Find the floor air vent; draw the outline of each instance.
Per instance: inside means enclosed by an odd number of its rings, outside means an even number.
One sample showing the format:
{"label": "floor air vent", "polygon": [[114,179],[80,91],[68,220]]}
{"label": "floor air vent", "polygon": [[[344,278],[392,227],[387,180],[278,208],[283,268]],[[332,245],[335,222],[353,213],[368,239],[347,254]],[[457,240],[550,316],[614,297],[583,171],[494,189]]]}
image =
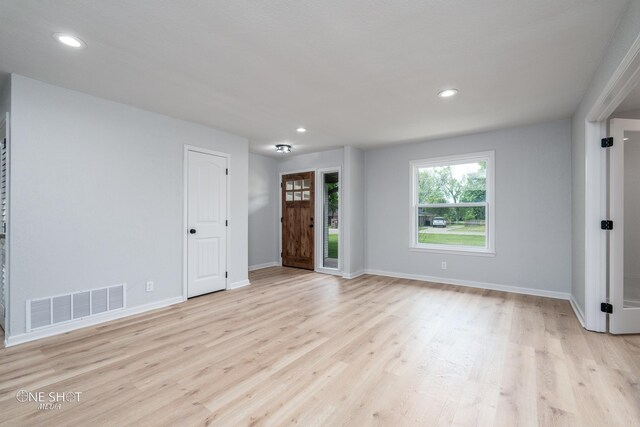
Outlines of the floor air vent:
{"label": "floor air vent", "polygon": [[125,308],[125,290],[126,284],[120,284],[114,286],[84,291],[63,295],[33,300],[27,300],[27,331],[78,320],[103,313]]}

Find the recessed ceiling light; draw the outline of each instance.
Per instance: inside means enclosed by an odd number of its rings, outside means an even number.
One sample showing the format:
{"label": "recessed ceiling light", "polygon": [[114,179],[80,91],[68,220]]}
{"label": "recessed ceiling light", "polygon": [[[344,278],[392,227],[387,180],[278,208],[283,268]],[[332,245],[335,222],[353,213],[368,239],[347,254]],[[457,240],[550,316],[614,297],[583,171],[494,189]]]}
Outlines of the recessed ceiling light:
{"label": "recessed ceiling light", "polygon": [[307,129],[303,127],[299,127],[295,130],[299,133],[304,133],[308,130]]}
{"label": "recessed ceiling light", "polygon": [[622,139],[625,141],[630,140],[628,139],[630,138],[626,137]]}
{"label": "recessed ceiling light", "polygon": [[459,90],[451,88],[453,89],[447,89],[442,91],[438,93],[438,96],[442,98],[446,98],[454,96],[459,92],[457,91]]}
{"label": "recessed ceiling light", "polygon": [[276,153],[283,154],[287,154],[291,152],[291,145],[287,144],[279,144],[275,146],[276,148]]}
{"label": "recessed ceiling light", "polygon": [[62,33],[56,33],[52,35],[57,41],[69,47],[77,49],[81,49],[86,48],[86,44],[80,39],[74,36],[68,34]]}

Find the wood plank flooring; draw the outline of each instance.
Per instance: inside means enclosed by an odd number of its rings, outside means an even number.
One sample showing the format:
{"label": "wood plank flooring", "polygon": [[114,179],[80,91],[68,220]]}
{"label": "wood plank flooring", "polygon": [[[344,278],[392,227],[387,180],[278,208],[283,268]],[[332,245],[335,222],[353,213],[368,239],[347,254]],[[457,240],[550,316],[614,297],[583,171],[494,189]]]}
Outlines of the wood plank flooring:
{"label": "wood plank flooring", "polygon": [[[350,281],[333,276],[277,267],[250,273],[250,287],[203,296],[168,308],[34,342],[0,350],[0,425],[94,426],[157,425],[282,425],[493,426],[566,426],[640,425],[640,336],[616,336],[586,332],[580,326],[567,301],[367,275]],[[81,392],[80,401],[63,402],[60,409],[40,410],[35,402],[19,403],[15,397],[18,390],[53,392]]]}

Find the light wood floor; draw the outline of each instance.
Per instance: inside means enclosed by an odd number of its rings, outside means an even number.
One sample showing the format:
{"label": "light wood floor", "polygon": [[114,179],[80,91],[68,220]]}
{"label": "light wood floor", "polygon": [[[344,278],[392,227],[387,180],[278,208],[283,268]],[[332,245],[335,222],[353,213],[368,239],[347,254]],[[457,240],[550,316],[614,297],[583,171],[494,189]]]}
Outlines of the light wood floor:
{"label": "light wood floor", "polygon": [[[0,350],[0,422],[5,425],[114,425],[278,425],[297,424],[302,426],[431,425],[573,425],[577,426],[640,425],[640,336],[614,336],[583,331],[566,301],[372,276],[346,281],[336,277],[283,268],[273,268],[251,273],[251,287],[199,297],[176,306],[35,342]],[[82,391],[80,402],[64,403],[59,410],[39,411],[34,403],[18,403],[15,396],[18,390],[54,392]]]}

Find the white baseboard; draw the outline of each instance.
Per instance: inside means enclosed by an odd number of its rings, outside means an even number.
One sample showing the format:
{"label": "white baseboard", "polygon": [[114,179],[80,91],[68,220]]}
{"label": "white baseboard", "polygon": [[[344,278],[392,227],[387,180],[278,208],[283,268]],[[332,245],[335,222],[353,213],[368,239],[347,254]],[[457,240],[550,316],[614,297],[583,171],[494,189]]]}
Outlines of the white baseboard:
{"label": "white baseboard", "polygon": [[585,327],[584,315],[579,305],[572,295],[571,294],[569,301],[574,312],[579,322],[584,329]]}
{"label": "white baseboard", "polygon": [[259,264],[251,266],[248,267],[248,271],[253,271],[271,267],[280,266],[280,263],[275,261],[273,262]]}
{"label": "white baseboard", "polygon": [[229,284],[227,288],[228,290],[235,289],[243,287],[250,285],[250,283],[249,279],[245,279],[245,280],[240,281]]}
{"label": "white baseboard", "polygon": [[79,329],[138,314],[183,302],[184,298],[180,296],[146,304],[114,311],[67,323],[13,336],[6,337],[5,342],[5,347],[9,347],[15,345],[68,332]]}
{"label": "white baseboard", "polygon": [[529,295],[546,297],[565,300],[570,300],[570,293],[536,289],[490,283],[465,280],[410,274],[367,269],[366,274],[383,276],[407,279],[437,283],[454,285],[493,290]]}
{"label": "white baseboard", "polygon": [[343,275],[341,271],[336,269],[325,268],[321,267],[316,267],[315,272],[323,274],[333,275],[341,277],[343,277]]}
{"label": "white baseboard", "polygon": [[365,270],[361,270],[353,273],[343,273],[342,276],[343,278],[348,279],[354,279],[360,276],[365,274]]}

